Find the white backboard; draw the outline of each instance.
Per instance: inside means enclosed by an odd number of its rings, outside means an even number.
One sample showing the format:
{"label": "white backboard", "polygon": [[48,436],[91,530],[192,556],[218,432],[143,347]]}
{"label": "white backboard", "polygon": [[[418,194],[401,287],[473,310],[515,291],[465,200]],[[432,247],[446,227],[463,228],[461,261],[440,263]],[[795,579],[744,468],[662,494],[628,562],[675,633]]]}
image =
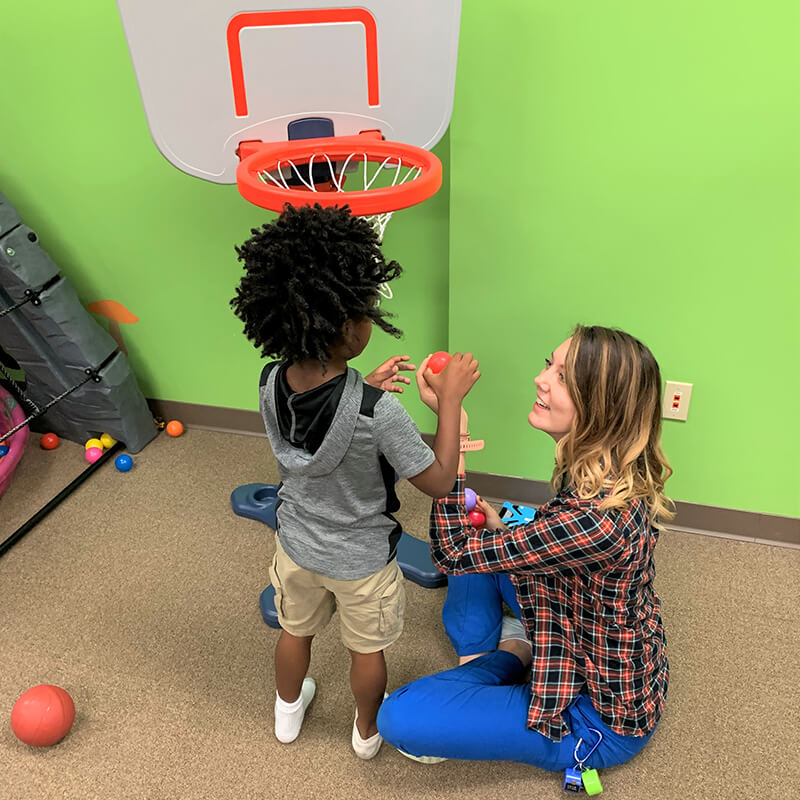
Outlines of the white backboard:
{"label": "white backboard", "polygon": [[331,120],[336,136],[353,135],[365,130],[380,130],[385,138],[431,149],[449,126],[454,94],[461,0],[370,0],[356,7],[315,0],[291,0],[252,6],[231,0],[117,0],[151,134],[160,151],[174,165],[188,174],[219,183],[236,183],[237,145],[245,140],[286,141],[289,122],[317,116]]}

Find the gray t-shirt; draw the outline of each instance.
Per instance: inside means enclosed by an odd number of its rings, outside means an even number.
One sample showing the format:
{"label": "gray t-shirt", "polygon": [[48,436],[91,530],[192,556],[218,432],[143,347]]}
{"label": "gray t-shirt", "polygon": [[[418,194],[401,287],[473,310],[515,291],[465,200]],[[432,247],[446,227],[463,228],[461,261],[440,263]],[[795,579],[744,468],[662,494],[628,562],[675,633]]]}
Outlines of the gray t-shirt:
{"label": "gray t-shirt", "polygon": [[277,508],[278,534],[282,546],[291,559],[300,566],[335,579],[348,580],[363,578],[381,569],[395,556],[401,528],[392,515],[399,507],[394,490],[395,473],[401,478],[413,477],[426,469],[434,460],[434,453],[423,441],[415,424],[398,400],[391,394],[365,384],[357,370],[348,367],[344,388],[326,435],[313,454],[290,443],[281,435],[276,406],[276,379],[279,369],[272,369],[260,389],[260,408],[270,442],[278,463],[282,484],[278,492],[280,500]]}

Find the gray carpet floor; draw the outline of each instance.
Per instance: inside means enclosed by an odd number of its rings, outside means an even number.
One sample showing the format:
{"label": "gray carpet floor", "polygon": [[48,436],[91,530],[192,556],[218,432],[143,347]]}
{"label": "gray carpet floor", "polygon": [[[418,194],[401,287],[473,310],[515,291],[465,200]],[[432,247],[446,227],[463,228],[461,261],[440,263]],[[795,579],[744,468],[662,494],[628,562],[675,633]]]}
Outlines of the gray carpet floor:
{"label": "gray carpet floor", "polygon": [[[385,744],[375,761],[360,762],[349,747],[354,706],[348,687],[348,659],[334,622],[315,642],[311,671],[320,687],[297,742],[282,746],[272,734],[272,651],[279,633],[263,624],[258,604],[274,545],[270,528],[232,514],[228,496],[238,484],[277,481],[275,463],[265,439],[190,429],[178,440],[162,435],[135,457],[135,469],[124,475],[107,463],[0,560],[0,720],[0,796],[1,800],[116,799],[375,798],[562,798],[561,776],[512,763],[450,761],[437,765],[418,765]],[[606,797],[619,800],[768,799],[800,798],[800,551],[666,530],[657,549],[657,581],[669,643],[671,682],[665,715],[650,744],[630,764],[601,772]],[[410,584],[404,636],[387,653],[391,688],[456,663],[439,618],[444,592]],[[0,538],[5,538],[84,468],[81,445],[65,442],[55,451],[42,451],[35,434],[7,493],[0,500]],[[57,746],[35,750],[19,743],[9,727],[10,710],[22,691],[40,682],[60,685],[72,694],[78,713],[71,733]],[[429,501],[402,482],[400,518],[408,532],[425,539]]]}

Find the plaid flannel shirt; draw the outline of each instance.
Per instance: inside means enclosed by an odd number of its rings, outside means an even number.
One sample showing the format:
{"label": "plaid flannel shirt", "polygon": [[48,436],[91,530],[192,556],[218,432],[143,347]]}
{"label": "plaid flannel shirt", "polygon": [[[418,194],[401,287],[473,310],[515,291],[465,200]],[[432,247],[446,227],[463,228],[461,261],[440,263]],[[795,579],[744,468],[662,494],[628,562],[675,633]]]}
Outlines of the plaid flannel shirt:
{"label": "plaid flannel shirt", "polygon": [[533,522],[507,530],[473,529],[465,512],[464,475],[459,475],[451,495],[432,504],[431,517],[432,558],[440,571],[452,575],[487,572],[508,572],[516,590],[523,622],[532,650],[532,694],[526,726],[557,742],[570,732],[561,713],[581,692],[586,690],[604,722],[618,734],[643,736],[653,730],[662,713],[668,682],[668,663],[659,600],[653,589],[654,573],[653,553],[658,531],[650,525],[646,506],[637,499],[624,511],[600,510],[600,497],[582,501],[571,489],[564,489],[540,508]]}

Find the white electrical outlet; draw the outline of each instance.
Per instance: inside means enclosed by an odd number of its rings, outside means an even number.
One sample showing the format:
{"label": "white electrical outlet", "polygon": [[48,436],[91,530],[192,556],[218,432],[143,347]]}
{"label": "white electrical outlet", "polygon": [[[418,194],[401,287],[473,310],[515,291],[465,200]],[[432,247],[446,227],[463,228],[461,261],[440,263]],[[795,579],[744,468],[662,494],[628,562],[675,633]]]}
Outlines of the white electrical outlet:
{"label": "white electrical outlet", "polygon": [[693,384],[667,381],[665,387],[662,408],[662,418],[686,421],[687,419]]}

